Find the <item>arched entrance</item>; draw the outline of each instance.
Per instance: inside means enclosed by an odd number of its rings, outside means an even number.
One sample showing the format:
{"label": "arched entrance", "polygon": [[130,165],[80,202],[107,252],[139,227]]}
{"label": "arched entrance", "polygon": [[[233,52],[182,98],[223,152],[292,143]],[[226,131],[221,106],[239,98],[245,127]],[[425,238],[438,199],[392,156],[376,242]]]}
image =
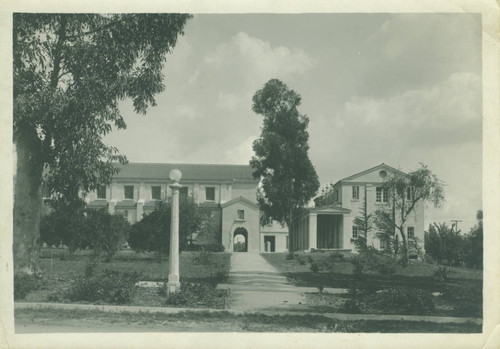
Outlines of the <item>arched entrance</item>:
{"label": "arched entrance", "polygon": [[233,252],[247,252],[248,250],[248,233],[246,229],[242,228],[238,228],[234,231],[233,238]]}

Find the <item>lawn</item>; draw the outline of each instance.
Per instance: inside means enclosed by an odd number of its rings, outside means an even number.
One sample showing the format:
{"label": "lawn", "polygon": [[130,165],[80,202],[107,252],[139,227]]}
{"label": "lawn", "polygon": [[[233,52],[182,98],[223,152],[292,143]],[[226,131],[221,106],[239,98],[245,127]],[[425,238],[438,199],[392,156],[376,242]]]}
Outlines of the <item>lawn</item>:
{"label": "lawn", "polygon": [[[384,275],[365,267],[362,274],[356,274],[349,256],[342,258],[337,255],[333,263],[331,253],[295,253],[293,257],[286,253],[262,254],[264,258],[276,268],[285,274],[289,281],[298,286],[315,287],[319,290],[326,288],[341,288],[350,290],[348,294],[312,293],[306,295],[307,304],[321,312],[424,315],[478,317],[482,317],[482,270],[446,267],[446,278],[439,277],[440,266],[412,260],[407,267],[395,264],[395,272],[390,275]],[[314,272],[311,268],[313,264],[321,266]],[[330,261],[329,267],[323,267],[325,261]]]}
{"label": "lawn", "polygon": [[[141,306],[186,306],[224,308],[225,300],[224,291],[215,290],[216,283],[225,282],[229,271],[230,255],[222,253],[187,252],[180,254],[180,268],[181,284],[193,291],[190,295],[196,294],[196,287],[200,286],[206,292],[216,294],[218,299],[211,299],[207,304],[207,298],[198,300],[194,299],[182,299],[169,304],[166,303],[166,292],[156,287],[133,287],[133,297],[125,304]],[[51,258],[40,258],[40,265],[42,272],[42,278],[39,288],[27,294],[23,301],[30,302],[70,302],[64,296],[65,292],[79,279],[83,277],[91,256],[84,253],[79,253],[69,258],[60,258],[66,254],[53,254]],[[137,273],[140,281],[153,281],[166,282],[168,278],[168,260],[157,261],[154,255],[125,251],[120,253],[109,263],[99,263],[96,268],[97,274],[107,270],[123,273]],[[86,303],[75,301],[70,301],[74,303]],[[107,303],[101,301],[91,303]]]}
{"label": "lawn", "polygon": [[184,312],[172,314],[154,313],[135,313],[129,312],[113,313],[91,310],[17,309],[15,313],[15,324],[17,333],[78,332],[183,332],[339,332],[356,333],[360,332],[405,333],[481,333],[482,326],[469,323],[460,324],[419,322],[415,321],[378,321],[368,320],[348,321],[334,320],[321,315],[280,315],[272,316],[260,314],[234,314],[227,312],[210,313],[206,312]]}

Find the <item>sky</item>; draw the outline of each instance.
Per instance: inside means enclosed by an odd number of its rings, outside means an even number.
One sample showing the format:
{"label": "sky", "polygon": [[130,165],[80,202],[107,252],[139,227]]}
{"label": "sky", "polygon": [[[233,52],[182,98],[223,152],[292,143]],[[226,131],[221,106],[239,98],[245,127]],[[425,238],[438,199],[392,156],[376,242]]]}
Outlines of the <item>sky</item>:
{"label": "sky", "polygon": [[476,14],[289,14],[195,15],[188,23],[174,50],[167,58],[164,74],[166,90],[156,97],[157,106],[148,110],[147,115],[135,115],[130,101],[121,102],[120,109],[127,124],[127,130],[114,131],[105,138],[106,143],[117,147],[131,162],[248,164],[253,154],[252,143],[260,134],[263,117],[252,112],[252,95],[270,79],[278,78],[303,97],[299,111],[309,117],[309,154],[322,186],[383,163],[404,171],[415,170],[424,162],[445,184],[446,200],[442,208],[426,210],[425,224],[461,220],[458,228],[467,233],[475,223],[476,211],[482,208],[482,114],[481,17]]}

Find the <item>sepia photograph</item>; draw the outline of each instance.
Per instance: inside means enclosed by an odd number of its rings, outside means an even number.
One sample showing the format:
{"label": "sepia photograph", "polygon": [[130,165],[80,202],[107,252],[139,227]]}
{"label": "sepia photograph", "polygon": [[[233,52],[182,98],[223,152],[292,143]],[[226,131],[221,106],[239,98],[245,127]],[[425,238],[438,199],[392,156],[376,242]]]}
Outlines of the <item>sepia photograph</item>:
{"label": "sepia photograph", "polygon": [[[9,48],[4,61],[11,77],[2,85],[11,95],[2,118],[4,154],[12,161],[2,173],[6,222],[2,231],[2,268],[4,316],[11,318],[2,335],[4,347],[31,347],[43,337],[54,347],[103,347],[273,347],[308,348],[331,347],[337,337],[345,347],[391,347],[404,345],[401,337],[388,344],[375,334],[421,334],[406,346],[446,347],[495,347],[499,346],[498,271],[498,166],[498,3],[485,1],[478,6],[466,1],[464,7],[405,11],[312,9],[276,10],[238,8],[184,11],[182,6],[140,11],[137,7],[94,10],[38,7],[25,10],[13,6],[4,29]],[[446,341],[461,333],[463,340]],[[492,19],[484,13],[491,6]]]}

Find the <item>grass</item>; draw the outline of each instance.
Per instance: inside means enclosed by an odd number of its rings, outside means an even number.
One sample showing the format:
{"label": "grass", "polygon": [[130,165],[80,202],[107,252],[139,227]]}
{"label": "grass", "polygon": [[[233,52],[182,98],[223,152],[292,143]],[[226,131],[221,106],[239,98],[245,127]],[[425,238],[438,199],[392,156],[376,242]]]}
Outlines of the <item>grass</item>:
{"label": "grass", "polygon": [[227,312],[184,312],[172,314],[156,313],[136,313],[128,312],[114,313],[91,310],[64,310],[48,309],[19,309],[15,310],[16,332],[36,331],[41,332],[57,332],[63,329],[74,332],[101,332],[121,330],[146,332],[155,331],[225,332],[345,332],[349,333],[368,332],[396,333],[400,332],[455,333],[466,333],[481,332],[482,326],[468,323],[460,324],[445,323],[441,324],[412,321],[376,321],[368,320],[346,321],[334,320],[322,315],[276,315],[272,316],[260,314],[234,314]]}
{"label": "grass", "polygon": [[[395,287],[415,287],[439,292],[443,286],[452,284],[458,287],[463,284],[482,285],[482,271],[468,268],[448,268],[448,280],[444,283],[435,282],[434,275],[439,266],[413,261],[406,268],[396,264],[396,272],[392,275],[382,275],[374,271],[363,271],[363,279],[359,279],[353,272],[353,266],[347,259],[343,261],[336,261],[331,269],[315,273],[311,272],[309,258],[320,264],[330,259],[330,253],[296,253],[296,259],[287,260],[287,253],[262,254],[270,264],[286,275],[289,280],[297,286],[342,288],[361,287],[367,284],[380,288]],[[306,260],[306,264],[299,264],[300,259]]]}
{"label": "grass", "polygon": [[[295,253],[294,259],[289,259],[287,253],[262,254],[262,256],[273,266],[285,274],[289,281],[298,286],[311,287],[322,289],[326,287],[359,290],[353,294],[330,294],[326,292],[306,295],[306,304],[320,312],[347,312],[371,314],[402,314],[402,310],[384,306],[377,307],[377,298],[375,292],[381,290],[401,290],[420,290],[424,293],[440,292],[444,295],[431,297],[435,307],[430,315],[439,316],[451,316],[480,317],[482,302],[482,271],[468,268],[453,268],[447,267],[447,279],[439,279],[433,276],[440,266],[413,261],[406,268],[395,264],[396,272],[391,275],[384,275],[371,270],[363,271],[362,275],[355,275],[354,266],[349,262],[349,257],[330,263],[331,267],[326,270],[320,267],[320,271],[312,272],[311,267],[311,261],[320,266],[325,262],[331,259],[331,253]],[[448,296],[453,289],[459,293],[456,297]],[[465,293],[470,293],[470,297],[464,297]],[[356,303],[355,307],[344,307]]]}
{"label": "grass", "polygon": [[[40,262],[43,278],[42,287],[28,294],[24,301],[31,302],[66,301],[60,297],[53,297],[54,294],[64,294],[64,290],[68,289],[77,278],[82,277],[90,258],[89,254],[81,253],[75,254],[71,259],[63,260],[54,257],[54,252],[51,258],[41,258]],[[229,273],[230,255],[222,253],[209,253],[198,252],[194,253],[180,253],[180,269],[181,283],[199,283],[215,289],[217,283],[225,282]],[[98,264],[97,271],[105,269],[123,272],[138,272],[141,281],[157,281],[166,282],[168,278],[168,260],[156,261],[154,255],[138,254],[127,252],[118,254],[111,262]],[[165,295],[161,295],[158,288],[136,287],[136,292],[129,305],[144,306],[160,306],[165,305]],[[205,307],[212,305],[190,299],[191,303],[186,306]],[[219,299],[215,307],[222,307],[224,302]],[[60,256],[65,256],[61,251]]]}

